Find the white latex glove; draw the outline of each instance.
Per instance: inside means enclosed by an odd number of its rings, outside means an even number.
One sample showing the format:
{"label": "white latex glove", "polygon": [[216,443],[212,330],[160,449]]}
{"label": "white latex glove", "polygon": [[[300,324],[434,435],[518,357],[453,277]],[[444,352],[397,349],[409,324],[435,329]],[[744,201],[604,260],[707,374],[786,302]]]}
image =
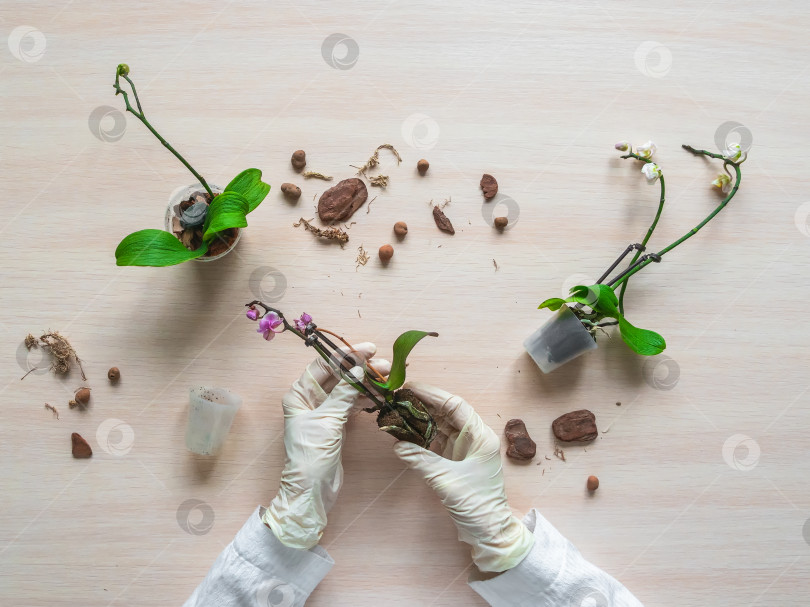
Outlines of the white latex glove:
{"label": "white latex glove", "polygon": [[421,473],[430,488],[435,491],[448,511],[458,530],[460,540],[471,545],[473,561],[481,571],[500,572],[513,568],[530,552],[534,541],[533,534],[512,513],[505,494],[500,453],[500,439],[466,401],[443,390],[429,385],[414,382],[406,384],[434,416],[441,432],[447,438],[443,453],[444,457],[406,441],[398,441],[394,446],[395,453],[413,469]]}
{"label": "white latex glove", "polygon": [[[345,380],[339,380],[332,368],[319,356],[308,367],[282,400],[285,421],[284,440],[286,455],[285,467],[282,473],[279,492],[265,512],[263,520],[282,543],[293,548],[308,549],[318,544],[327,522],[327,513],[335,503],[343,478],[341,452],[345,431],[345,423],[353,406],[365,398]],[[356,346],[351,356],[361,366],[377,352],[373,343],[363,343]],[[374,361],[375,368],[386,374],[390,369],[390,364],[385,361]],[[360,381],[363,377],[363,367],[355,366],[350,373]]]}

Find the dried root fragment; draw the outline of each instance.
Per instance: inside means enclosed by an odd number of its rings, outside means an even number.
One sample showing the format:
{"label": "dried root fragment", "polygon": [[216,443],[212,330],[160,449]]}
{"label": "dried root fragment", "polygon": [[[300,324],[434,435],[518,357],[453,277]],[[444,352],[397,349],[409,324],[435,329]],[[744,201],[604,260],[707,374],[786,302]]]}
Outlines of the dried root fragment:
{"label": "dried root fragment", "polygon": [[350,239],[347,233],[341,229],[336,227],[330,227],[325,229],[321,229],[314,226],[307,220],[302,217],[298,222],[293,224],[293,227],[298,227],[302,225],[308,230],[318,237],[323,239],[336,241],[340,243],[341,247]]}
{"label": "dried root fragment", "polygon": [[379,165],[379,151],[382,149],[388,149],[394,154],[398,161],[398,165],[403,160],[392,144],[382,144],[376,148],[372,155],[361,168],[359,166],[358,174],[364,175],[369,170]]}
{"label": "dried root fragment", "polygon": [[365,266],[370,259],[370,257],[367,252],[364,248],[362,244],[358,248],[358,254],[356,260],[356,271],[361,266]]}
{"label": "dried root fragment", "polygon": [[320,179],[326,181],[332,181],[333,177],[325,175],[319,172],[313,171],[304,171],[301,175],[305,178],[315,178]]}
{"label": "dried root fragment", "polygon": [[36,338],[31,334],[29,333],[26,337],[24,341],[25,346],[29,350],[38,347],[38,343]]}
{"label": "dried root fragment", "polygon": [[369,178],[369,181],[372,186],[382,187],[386,188],[389,182],[389,177],[385,175],[380,175]]}

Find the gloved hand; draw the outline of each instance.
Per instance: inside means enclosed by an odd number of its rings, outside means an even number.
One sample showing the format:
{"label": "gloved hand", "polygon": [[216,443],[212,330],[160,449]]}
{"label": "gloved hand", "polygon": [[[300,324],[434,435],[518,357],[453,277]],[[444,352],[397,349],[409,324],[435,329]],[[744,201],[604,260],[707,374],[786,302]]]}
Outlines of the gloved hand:
{"label": "gloved hand", "polygon": [[499,438],[466,401],[441,389],[424,384],[414,382],[406,384],[432,413],[446,441],[442,456],[424,449],[410,442],[398,441],[394,446],[395,453],[413,469],[422,474],[428,484],[438,495],[457,527],[460,540],[471,545],[473,561],[481,571],[500,572],[513,568],[530,552],[534,541],[533,534],[512,513],[506,498],[503,480]]}
{"label": "gloved hand", "polygon": [[[344,425],[354,404],[362,404],[364,397],[346,381],[338,378],[327,362],[318,356],[308,367],[282,400],[285,421],[284,438],[286,459],[278,493],[265,512],[263,520],[282,543],[293,548],[308,549],[318,544],[327,522],[327,513],[335,503],[343,478],[341,451],[345,432]],[[356,346],[351,356],[358,364],[350,373],[360,381],[363,377],[362,367],[377,351],[373,343],[363,343]],[[383,373],[389,372],[391,364],[386,361],[373,361],[374,366]]]}

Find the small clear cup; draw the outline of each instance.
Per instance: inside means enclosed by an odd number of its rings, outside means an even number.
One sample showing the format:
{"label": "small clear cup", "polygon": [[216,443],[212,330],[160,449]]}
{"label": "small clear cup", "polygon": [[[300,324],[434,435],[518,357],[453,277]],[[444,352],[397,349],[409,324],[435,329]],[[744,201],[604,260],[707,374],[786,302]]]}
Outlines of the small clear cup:
{"label": "small clear cup", "polygon": [[548,373],[587,351],[598,348],[596,341],[568,306],[563,305],[546,323],[524,341],[523,346],[543,373]]}
{"label": "small clear cup", "polygon": [[242,403],[241,397],[223,388],[195,387],[190,389],[188,416],[185,438],[186,446],[190,451],[202,455],[215,455],[222,446],[230,428],[235,415]]}

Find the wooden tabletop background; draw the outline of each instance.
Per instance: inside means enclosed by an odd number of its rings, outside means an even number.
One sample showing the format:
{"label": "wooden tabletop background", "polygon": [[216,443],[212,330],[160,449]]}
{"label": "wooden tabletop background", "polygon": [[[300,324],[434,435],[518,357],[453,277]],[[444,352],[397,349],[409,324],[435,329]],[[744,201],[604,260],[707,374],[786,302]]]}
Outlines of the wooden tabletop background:
{"label": "wooden tabletop background", "polygon": [[[0,8],[0,82],[2,258],[0,337],[0,602],[4,605],[180,605],[256,506],[274,497],[283,463],[281,396],[314,355],[290,335],[266,344],[244,318],[243,303],[260,296],[294,316],[303,312],[355,342],[373,340],[385,356],[400,332],[418,327],[441,334],[415,349],[408,375],[464,396],[498,433],[513,416],[524,419],[539,448],[532,464],[503,463],[510,504],[519,516],[535,506],[592,561],[625,583],[646,606],[795,605],[810,583],[809,387],[806,309],[810,296],[810,197],[807,193],[808,10],[805,2],[688,1],[666,8],[651,3],[285,2],[6,2]],[[345,483],[322,542],[337,563],[309,600],[310,605],[483,605],[466,583],[471,558],[438,500],[391,452],[392,437],[377,431],[372,416],[359,414],[350,419],[344,455]],[[657,160],[667,176],[668,203],[651,246],[658,249],[697,224],[720,200],[710,185],[721,166],[683,152],[684,143],[713,150],[735,139],[750,147],[739,195],[703,232],[631,281],[626,312],[635,325],[656,329],[668,339],[666,354],[649,360],[635,355],[614,335],[582,358],[544,377],[522,349],[522,341],[550,316],[537,303],[600,274],[628,243],[640,240],[655,211],[659,187],[647,185],[636,161],[620,160],[612,145],[621,139],[658,144]],[[116,267],[113,252],[124,234],[162,224],[169,193],[194,179],[124,107],[111,88],[117,63],[128,62],[148,118],[210,182],[224,184],[246,167],[259,167],[272,188],[234,252],[220,261],[161,268]],[[288,158],[295,149],[306,149],[310,169],[345,179],[383,142],[395,145],[403,162],[383,150],[381,171],[391,183],[353,217],[346,247],[319,241],[292,223],[315,215],[314,200],[329,184],[294,174]],[[183,447],[189,387],[200,384],[228,387],[245,400],[218,458],[195,457]],[[23,347],[23,338],[50,328],[66,334],[83,360],[87,378],[24,371],[49,361]],[[565,446],[565,463],[553,455],[552,419],[581,407],[595,412],[601,436],[587,447]],[[500,208],[514,220],[503,234],[492,229],[478,183],[483,172],[498,178]],[[446,200],[455,236],[438,232],[428,205]],[[86,436],[95,453],[90,461],[71,458],[70,433]],[[92,404],[84,413],[67,407],[79,385],[92,386]],[[284,201],[279,186],[291,180],[304,190],[297,205]],[[375,257],[378,246],[392,242],[396,254],[387,268]],[[402,219],[411,229],[403,243],[395,242],[391,226]],[[602,481],[593,497],[584,488],[590,473]],[[361,244],[373,257],[361,268],[355,262]],[[111,365],[122,370],[118,386],[105,379]],[[414,167],[423,156],[431,162],[425,178]]]}

